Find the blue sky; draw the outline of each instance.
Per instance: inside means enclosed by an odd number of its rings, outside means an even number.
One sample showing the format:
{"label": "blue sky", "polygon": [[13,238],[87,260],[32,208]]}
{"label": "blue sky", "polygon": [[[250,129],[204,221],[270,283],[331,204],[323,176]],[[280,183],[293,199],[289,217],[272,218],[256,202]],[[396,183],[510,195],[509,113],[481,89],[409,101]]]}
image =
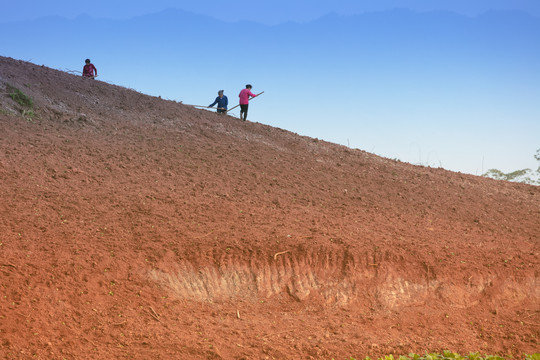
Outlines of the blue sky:
{"label": "blue sky", "polygon": [[[0,29],[5,33],[21,27],[16,36],[0,38],[0,54],[62,69],[80,70],[84,58],[90,57],[98,68],[101,80],[133,88],[149,94],[196,104],[210,104],[219,89],[224,89],[232,104],[237,101],[237,94],[245,83],[253,83],[255,92],[265,90],[265,95],[251,104],[250,120],[263,123],[405,161],[476,174],[494,167],[505,171],[538,166],[533,156],[540,143],[540,1],[506,1],[414,0],[258,1],[254,2],[201,0],[196,2],[159,0],[148,2],[137,1],[49,2],[22,1],[5,4],[0,17]],[[33,20],[45,16],[59,16],[43,20]],[[175,12],[169,8],[181,9],[188,12]]]}

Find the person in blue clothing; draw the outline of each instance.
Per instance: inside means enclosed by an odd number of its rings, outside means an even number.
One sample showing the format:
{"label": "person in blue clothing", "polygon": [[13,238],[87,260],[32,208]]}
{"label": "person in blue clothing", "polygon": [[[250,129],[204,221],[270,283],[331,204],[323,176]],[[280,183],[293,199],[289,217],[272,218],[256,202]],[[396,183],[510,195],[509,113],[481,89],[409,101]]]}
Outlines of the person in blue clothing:
{"label": "person in blue clothing", "polygon": [[228,100],[228,99],[224,94],[224,90],[219,90],[218,92],[218,96],[213,103],[208,106],[210,108],[217,104],[217,113],[223,114],[227,112]]}

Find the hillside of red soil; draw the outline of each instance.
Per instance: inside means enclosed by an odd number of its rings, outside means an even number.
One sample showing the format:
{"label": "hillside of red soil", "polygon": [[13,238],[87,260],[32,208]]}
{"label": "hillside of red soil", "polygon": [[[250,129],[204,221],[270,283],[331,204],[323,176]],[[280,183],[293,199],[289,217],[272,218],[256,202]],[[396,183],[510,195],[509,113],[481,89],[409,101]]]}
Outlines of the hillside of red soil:
{"label": "hillside of red soil", "polygon": [[[260,124],[219,115],[102,82],[90,80],[26,62],[0,57],[0,346],[0,359],[333,359],[444,350],[464,353],[475,351],[517,356],[539,351],[540,321],[539,244],[540,240],[540,188],[407,164]],[[8,85],[19,89],[34,100],[34,115],[10,99]],[[259,102],[250,112],[263,111],[264,102]]]}

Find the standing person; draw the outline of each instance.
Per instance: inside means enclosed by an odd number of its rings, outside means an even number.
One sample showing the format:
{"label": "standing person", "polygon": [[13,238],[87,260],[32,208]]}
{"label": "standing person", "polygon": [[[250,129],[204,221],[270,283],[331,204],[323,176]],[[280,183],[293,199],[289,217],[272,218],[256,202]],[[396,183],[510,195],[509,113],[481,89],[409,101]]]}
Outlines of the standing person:
{"label": "standing person", "polygon": [[218,92],[218,96],[213,103],[208,106],[210,108],[217,104],[218,105],[217,109],[217,113],[222,114],[226,114],[228,105],[228,99],[224,94],[224,90],[219,90]]}
{"label": "standing person", "polygon": [[242,90],[239,95],[240,100],[239,102],[241,110],[240,111],[240,119],[244,121],[248,120],[247,119],[248,107],[250,98],[253,98],[257,96],[251,92],[252,86],[253,85],[247,84],[245,89]]}
{"label": "standing person", "polygon": [[85,66],[84,64],[82,76],[85,77],[95,79],[93,78],[97,77],[97,70],[95,66],[91,63],[90,59],[86,59],[85,62]]}

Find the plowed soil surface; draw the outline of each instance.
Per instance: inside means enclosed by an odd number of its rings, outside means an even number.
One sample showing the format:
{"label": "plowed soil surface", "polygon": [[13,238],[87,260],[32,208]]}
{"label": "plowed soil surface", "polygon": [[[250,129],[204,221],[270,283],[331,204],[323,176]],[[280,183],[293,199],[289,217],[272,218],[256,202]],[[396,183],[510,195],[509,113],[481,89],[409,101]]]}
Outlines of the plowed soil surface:
{"label": "plowed soil surface", "polygon": [[[0,57],[0,359],[333,359],[444,350],[466,353],[472,351],[518,356],[539,351],[540,321],[539,251],[540,233],[540,188],[407,164],[256,123],[217,114],[25,62]],[[33,114],[7,96],[15,86],[34,100]],[[262,99],[250,109],[252,116],[265,109]]]}

